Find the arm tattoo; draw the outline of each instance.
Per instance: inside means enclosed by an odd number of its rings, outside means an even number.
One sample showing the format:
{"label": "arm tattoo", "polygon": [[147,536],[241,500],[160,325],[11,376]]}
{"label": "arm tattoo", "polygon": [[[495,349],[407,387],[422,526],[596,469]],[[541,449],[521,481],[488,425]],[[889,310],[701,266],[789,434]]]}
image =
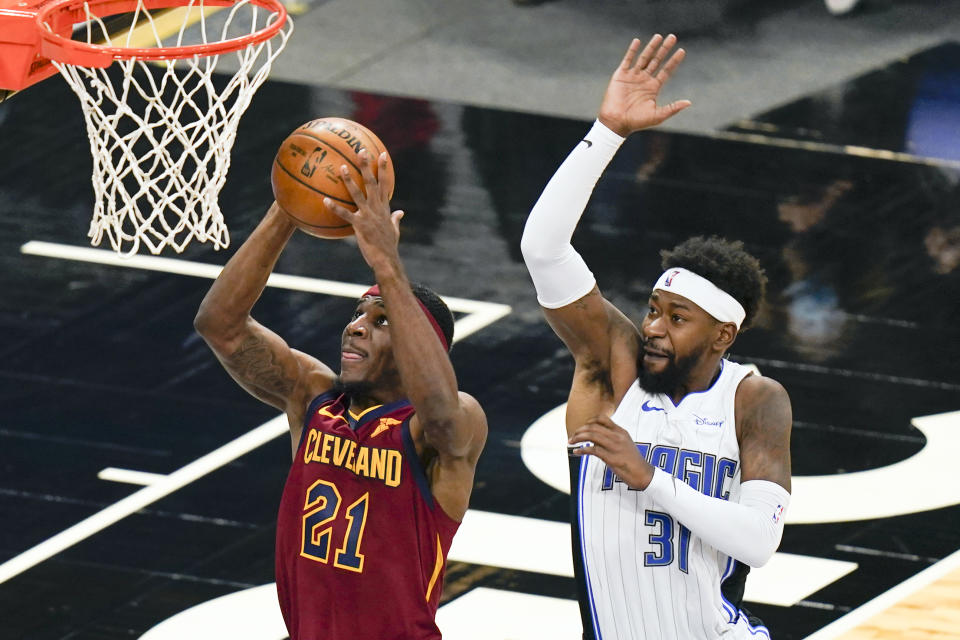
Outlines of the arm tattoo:
{"label": "arm tattoo", "polygon": [[588,308],[589,304],[588,298],[594,297],[599,295],[599,291],[597,289],[593,289],[588,293],[574,303],[574,307],[580,310],[584,310]]}
{"label": "arm tattoo", "polygon": [[262,338],[255,336],[247,337],[236,351],[227,358],[227,364],[240,379],[256,387],[278,395],[284,396],[293,391],[295,381],[286,375],[282,366],[277,361],[276,356]]}

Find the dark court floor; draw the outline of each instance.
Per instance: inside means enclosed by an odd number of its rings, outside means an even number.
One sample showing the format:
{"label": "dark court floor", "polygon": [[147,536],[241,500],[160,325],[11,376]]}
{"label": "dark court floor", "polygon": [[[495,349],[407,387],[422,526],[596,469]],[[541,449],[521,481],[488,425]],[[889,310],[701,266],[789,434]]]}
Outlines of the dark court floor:
{"label": "dark court floor", "polygon": [[[635,135],[625,144],[600,183],[574,239],[607,296],[639,321],[663,250],[696,233],[738,238],[760,259],[769,277],[769,303],[760,325],[739,338],[730,358],[754,365],[786,386],[793,402],[795,498],[777,562],[748,578],[748,606],[780,639],[804,639],[960,550],[960,328],[960,55],[960,42],[946,40],[907,58],[761,113],[746,113],[715,136],[662,130]],[[175,259],[187,266],[180,274],[153,260],[119,262],[86,248],[90,211],[89,152],[77,103],[64,83],[55,77],[0,104],[0,400],[0,640],[105,640],[190,637],[174,630],[175,619],[218,621],[199,638],[281,638],[266,606],[272,581],[275,514],[290,455],[275,413],[237,388],[191,328],[193,316],[210,283],[208,265],[222,265],[230,255],[195,243]],[[447,638],[576,638],[575,586],[562,553],[551,556],[549,542],[563,539],[568,499],[530,443],[539,420],[564,402],[573,364],[542,318],[517,247],[525,216],[554,169],[590,125],[587,120],[273,80],[262,87],[241,124],[221,202],[237,248],[271,203],[268,169],[281,139],[297,125],[323,114],[352,118],[375,130],[391,152],[398,176],[393,206],[406,210],[402,251],[411,276],[452,298],[463,335],[451,352],[461,386],[483,404],[491,426],[460,548],[451,553],[441,616]],[[354,301],[329,289],[281,285],[267,289],[254,315],[297,347],[333,363]],[[294,238],[276,268],[277,273],[365,286],[371,277],[352,243],[321,241],[300,234]],[[512,535],[517,555],[483,544],[497,535]],[[262,630],[243,616],[257,611]]]}

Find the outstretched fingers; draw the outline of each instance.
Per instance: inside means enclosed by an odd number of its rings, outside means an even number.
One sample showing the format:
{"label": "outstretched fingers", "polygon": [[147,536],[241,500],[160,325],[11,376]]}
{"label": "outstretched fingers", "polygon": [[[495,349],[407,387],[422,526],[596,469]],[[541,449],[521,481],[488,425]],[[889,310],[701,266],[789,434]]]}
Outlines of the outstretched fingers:
{"label": "outstretched fingers", "polygon": [[680,48],[673,53],[662,67],[656,72],[655,77],[663,84],[665,84],[675,70],[683,60],[685,57],[686,53],[684,49]]}
{"label": "outstretched fingers", "polygon": [[631,44],[624,61],[624,68],[629,70],[631,66],[638,70],[645,70],[664,38],[659,34],[654,34],[643,49],[636,61],[634,66],[633,59],[636,54],[637,49],[639,49],[641,41],[635,38]]}
{"label": "outstretched fingers", "polygon": [[647,65],[645,65],[644,70],[651,75],[656,75],[658,69],[672,49],[676,45],[677,39],[674,34],[670,34],[659,43]]}
{"label": "outstretched fingers", "polygon": [[692,105],[691,101],[685,99],[683,100],[679,100],[663,106],[658,106],[658,116],[661,122],[671,117],[677,113]]}

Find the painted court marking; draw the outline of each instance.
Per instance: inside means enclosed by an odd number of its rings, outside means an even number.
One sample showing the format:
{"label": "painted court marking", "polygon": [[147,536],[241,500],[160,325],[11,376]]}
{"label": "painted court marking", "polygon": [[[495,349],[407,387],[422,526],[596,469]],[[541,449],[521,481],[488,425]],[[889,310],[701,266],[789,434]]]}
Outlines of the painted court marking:
{"label": "painted court marking", "polygon": [[[134,255],[129,257],[119,256],[114,251],[39,241],[31,241],[23,244],[20,251],[24,254],[174,274],[215,279],[222,270],[223,266],[206,263],[153,256]],[[509,314],[511,310],[510,305],[454,297],[442,296],[452,312],[468,314],[456,321],[455,342],[463,339]],[[368,288],[369,284],[358,284],[285,274],[273,273],[268,279],[266,287],[316,293],[358,299]]]}
{"label": "painted court marking", "polygon": [[98,478],[102,480],[145,486],[151,485],[168,477],[167,475],[154,473],[123,469],[112,467],[106,467],[98,473]]}
{"label": "painted court marking", "polygon": [[288,431],[286,416],[279,416],[249,432],[120,500],[0,565],[0,584],[12,578],[164,497]]}

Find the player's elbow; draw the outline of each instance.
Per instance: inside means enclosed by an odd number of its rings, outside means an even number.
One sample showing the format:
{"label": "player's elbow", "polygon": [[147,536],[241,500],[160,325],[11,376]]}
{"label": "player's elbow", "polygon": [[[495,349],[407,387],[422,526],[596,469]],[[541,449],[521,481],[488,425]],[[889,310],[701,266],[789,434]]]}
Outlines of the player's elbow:
{"label": "player's elbow", "polygon": [[228,322],[222,317],[208,310],[201,306],[193,321],[194,330],[201,336],[214,352],[219,354],[232,353],[241,339],[243,331],[243,325]]}
{"label": "player's elbow", "polygon": [[522,257],[527,265],[531,264],[531,262],[536,260],[537,253],[536,252],[536,247],[532,239],[532,234],[525,230],[521,236],[520,247]]}
{"label": "player's elbow", "polygon": [[193,322],[193,326],[196,332],[202,336],[207,337],[205,336],[212,331],[212,320],[209,313],[202,307],[201,307],[195,316]]}
{"label": "player's elbow", "polygon": [[770,560],[780,545],[785,523],[784,517],[790,500],[790,494],[781,486],[773,482],[764,480],[751,480],[743,483],[741,490],[740,506],[746,509],[747,517],[741,522],[740,549],[733,556],[742,562],[754,568],[762,567]]}
{"label": "player's elbow", "polygon": [[427,444],[443,456],[449,458],[465,458],[486,440],[487,427],[485,418],[476,401],[472,397],[459,393],[461,401],[449,411],[438,412],[428,411],[423,412],[417,407],[417,413]]}
{"label": "player's elbow", "polygon": [[733,557],[752,568],[759,568],[767,564],[779,547],[782,536],[782,527],[765,522],[758,526],[753,535],[745,536],[743,540],[746,544]]}
{"label": "player's elbow", "polygon": [[777,550],[777,545],[770,548],[759,548],[753,549],[748,552],[742,554],[737,559],[752,568],[760,568],[767,564]]}
{"label": "player's elbow", "polygon": [[452,419],[434,419],[423,422],[423,428],[426,441],[432,448],[448,457],[463,457],[469,450],[469,440],[465,439],[457,429],[456,422]]}
{"label": "player's elbow", "polygon": [[216,314],[211,312],[202,305],[194,318],[193,325],[195,331],[209,343],[221,341],[225,341],[227,332],[226,325],[221,318],[218,318]]}
{"label": "player's elbow", "polygon": [[521,254],[527,267],[547,266],[557,259],[558,255],[558,251],[562,251],[565,247],[551,247],[528,226],[525,228],[521,237],[520,246]]}

